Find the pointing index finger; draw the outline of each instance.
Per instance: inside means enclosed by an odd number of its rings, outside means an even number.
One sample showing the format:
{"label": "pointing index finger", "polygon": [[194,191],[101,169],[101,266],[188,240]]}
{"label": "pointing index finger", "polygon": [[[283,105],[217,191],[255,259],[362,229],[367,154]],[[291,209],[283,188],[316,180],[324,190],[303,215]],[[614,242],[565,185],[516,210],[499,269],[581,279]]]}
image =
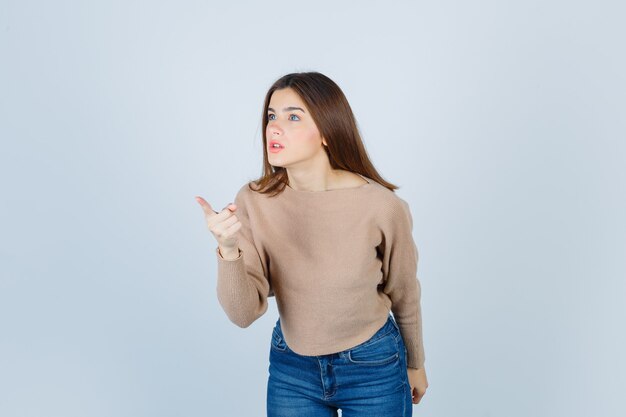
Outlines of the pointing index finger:
{"label": "pointing index finger", "polygon": [[196,200],[200,205],[203,210],[206,214],[215,213],[216,213],[212,208],[210,204],[205,200],[201,197],[197,196],[195,198]]}

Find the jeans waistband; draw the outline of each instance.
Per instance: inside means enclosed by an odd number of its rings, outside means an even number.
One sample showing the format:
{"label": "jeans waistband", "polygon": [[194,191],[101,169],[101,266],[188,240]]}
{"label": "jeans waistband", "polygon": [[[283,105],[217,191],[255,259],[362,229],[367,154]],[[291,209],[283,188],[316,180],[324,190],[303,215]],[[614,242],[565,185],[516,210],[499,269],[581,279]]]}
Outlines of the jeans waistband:
{"label": "jeans waistband", "polygon": [[[367,340],[361,343],[341,352],[346,352],[360,346],[364,345],[380,338],[392,331],[397,331],[399,334],[400,330],[399,327],[395,320],[391,314],[389,314],[387,320],[383,326],[372,336]],[[282,333],[282,329],[280,323],[280,317],[278,319],[275,326],[280,335],[284,341],[284,337]]]}

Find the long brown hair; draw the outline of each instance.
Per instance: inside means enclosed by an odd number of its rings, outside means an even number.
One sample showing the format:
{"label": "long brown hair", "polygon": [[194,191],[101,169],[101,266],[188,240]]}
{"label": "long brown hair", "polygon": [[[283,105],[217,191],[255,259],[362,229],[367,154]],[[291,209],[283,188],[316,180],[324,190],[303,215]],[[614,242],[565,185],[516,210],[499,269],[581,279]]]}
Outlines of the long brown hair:
{"label": "long brown hair", "polygon": [[268,159],[266,129],[268,122],[268,109],[271,97],[275,90],[286,88],[292,88],[305,103],[322,137],[326,138],[327,144],[324,148],[328,156],[330,164],[333,169],[340,169],[358,173],[367,177],[393,191],[399,187],[384,180],[378,173],[369,159],[357,127],[356,121],[350,106],[344,94],[338,85],[328,77],[318,72],[300,72],[286,74],[274,82],[267,92],[264,102],[262,117],[263,159],[263,169],[262,176],[254,182],[258,189],[249,188],[261,193],[270,193],[271,197],[280,194],[288,183],[288,178],[286,169],[282,167],[275,167],[269,164]]}

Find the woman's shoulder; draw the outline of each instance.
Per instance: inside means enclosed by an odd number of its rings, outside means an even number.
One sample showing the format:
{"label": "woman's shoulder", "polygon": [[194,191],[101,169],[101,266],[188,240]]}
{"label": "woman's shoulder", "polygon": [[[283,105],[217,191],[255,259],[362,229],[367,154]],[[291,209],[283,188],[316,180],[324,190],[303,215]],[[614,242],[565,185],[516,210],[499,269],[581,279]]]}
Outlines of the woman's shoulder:
{"label": "woman's shoulder", "polygon": [[239,188],[236,193],[234,203],[240,205],[248,202],[253,199],[255,194],[258,194],[253,191],[254,187],[254,181],[248,181]]}
{"label": "woman's shoulder", "polygon": [[368,189],[382,203],[386,205],[393,204],[402,204],[402,202],[406,202],[398,195],[396,191],[392,190],[381,184],[371,179],[367,178],[370,183],[370,187]]}
{"label": "woman's shoulder", "polygon": [[410,215],[410,207],[408,202],[396,192],[374,181],[370,180],[373,186],[369,187],[369,193],[368,199],[372,204],[376,206],[376,211],[380,216],[391,220],[397,218],[398,215],[403,216]]}

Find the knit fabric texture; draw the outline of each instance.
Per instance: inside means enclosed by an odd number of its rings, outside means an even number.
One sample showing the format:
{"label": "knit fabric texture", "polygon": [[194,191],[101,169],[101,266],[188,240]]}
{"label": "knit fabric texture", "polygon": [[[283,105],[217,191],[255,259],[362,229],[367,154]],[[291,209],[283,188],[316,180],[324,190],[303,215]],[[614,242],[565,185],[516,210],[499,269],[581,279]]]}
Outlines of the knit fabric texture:
{"label": "knit fabric texture", "polygon": [[349,349],[369,339],[384,325],[391,309],[406,346],[408,367],[421,368],[425,362],[420,301],[421,286],[417,276],[418,251],[412,235],[413,219],[407,202],[385,187],[369,178],[361,175],[368,183],[357,187],[319,191],[302,191],[286,186],[282,193],[274,197],[251,190],[248,182],[238,190],[234,202],[237,207],[235,214],[242,225],[239,231],[239,251],[237,259],[224,259],[216,246],[217,266],[217,298],[230,321],[242,328],[248,327],[268,310],[268,297],[275,297],[285,341],[295,353],[308,356],[331,354]]}

